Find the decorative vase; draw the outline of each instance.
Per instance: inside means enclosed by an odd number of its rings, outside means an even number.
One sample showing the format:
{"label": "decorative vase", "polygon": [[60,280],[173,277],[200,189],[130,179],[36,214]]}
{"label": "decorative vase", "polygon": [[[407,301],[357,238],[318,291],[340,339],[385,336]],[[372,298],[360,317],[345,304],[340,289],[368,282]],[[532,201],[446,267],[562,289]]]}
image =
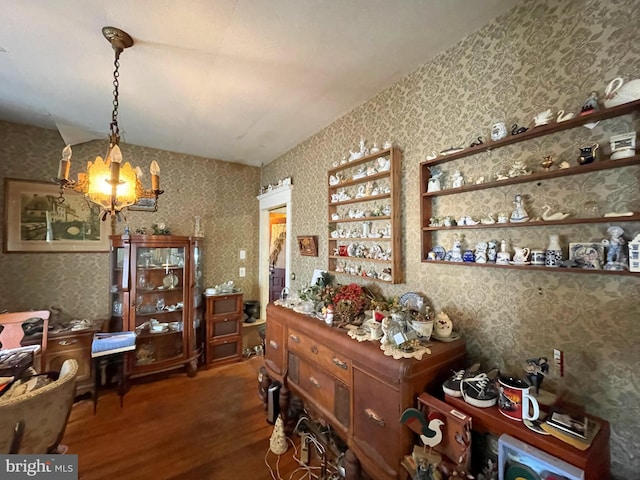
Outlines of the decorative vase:
{"label": "decorative vase", "polygon": [[550,267],[559,267],[563,259],[562,250],[559,243],[559,235],[555,234],[551,234],[549,237],[549,243],[546,250],[545,255],[545,266]]}
{"label": "decorative vase", "polygon": [[433,332],[434,336],[442,338],[447,338],[451,336],[453,325],[452,321],[446,313],[441,312],[436,315],[434,323]]}

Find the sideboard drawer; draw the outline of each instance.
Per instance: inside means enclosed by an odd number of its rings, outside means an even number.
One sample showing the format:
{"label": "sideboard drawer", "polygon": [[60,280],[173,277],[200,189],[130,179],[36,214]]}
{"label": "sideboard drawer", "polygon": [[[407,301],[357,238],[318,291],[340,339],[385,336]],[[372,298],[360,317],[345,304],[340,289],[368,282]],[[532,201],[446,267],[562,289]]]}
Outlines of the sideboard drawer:
{"label": "sideboard drawer", "polygon": [[310,360],[347,385],[351,385],[351,361],[336,352],[332,349],[293,329],[290,329],[287,343],[289,351],[296,353]]}
{"label": "sideboard drawer", "polygon": [[354,388],[359,393],[354,400],[354,429],[353,433],[355,441],[359,444],[367,446],[366,450],[372,449],[377,452],[384,460],[389,468],[397,472],[401,471],[398,459],[408,452],[402,452],[401,442],[389,442],[391,438],[397,439],[401,437],[401,429],[405,428],[399,421],[402,412],[400,405],[400,392],[389,385],[382,382],[376,378],[358,369],[354,369]]}

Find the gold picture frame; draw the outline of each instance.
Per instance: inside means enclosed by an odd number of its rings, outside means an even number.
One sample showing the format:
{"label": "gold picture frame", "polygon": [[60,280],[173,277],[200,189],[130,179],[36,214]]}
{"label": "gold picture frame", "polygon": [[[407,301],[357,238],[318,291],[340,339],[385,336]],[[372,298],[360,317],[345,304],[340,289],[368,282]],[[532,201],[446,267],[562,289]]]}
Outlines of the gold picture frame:
{"label": "gold picture frame", "polygon": [[110,222],[100,220],[100,207],[90,202],[77,192],[67,190],[64,194],[64,201],[60,202],[59,186],[53,183],[9,178],[4,181],[5,194],[3,236],[3,253],[34,253],[93,252],[109,252]]}
{"label": "gold picture frame", "polygon": [[300,254],[300,255],[305,256],[311,256],[318,257],[318,243],[317,236],[298,236],[297,238]]}

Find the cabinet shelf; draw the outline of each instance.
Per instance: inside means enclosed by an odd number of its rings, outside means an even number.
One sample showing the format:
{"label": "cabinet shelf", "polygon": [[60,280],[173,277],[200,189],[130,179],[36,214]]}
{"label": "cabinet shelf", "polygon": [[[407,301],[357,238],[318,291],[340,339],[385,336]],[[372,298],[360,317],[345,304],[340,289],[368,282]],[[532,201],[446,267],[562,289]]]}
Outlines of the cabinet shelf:
{"label": "cabinet shelf", "polygon": [[171,314],[169,313],[183,312],[183,309],[177,309],[172,311],[166,310],[159,310],[151,312],[138,312],[135,314],[139,317],[142,317],[153,316]]}
{"label": "cabinet shelf", "polygon": [[365,196],[337,202],[330,202],[328,206],[338,206],[348,204],[359,203],[373,201],[387,198],[391,198],[391,193],[384,193],[382,194]]}
{"label": "cabinet shelf", "polygon": [[567,218],[562,220],[550,221],[532,221],[517,223],[500,223],[490,224],[466,225],[446,227],[423,227],[423,231],[461,230],[468,229],[506,228],[521,227],[534,227],[560,225],[582,224],[595,223],[605,223],[616,222],[614,223],[640,221],[640,213],[636,213],[630,216],[603,217],[587,218]]}
{"label": "cabinet shelf", "polygon": [[433,202],[434,198],[519,184],[529,184],[546,180],[640,165],[640,155],[617,160],[603,160],[584,165],[578,165],[562,169],[544,170],[511,178],[431,192],[426,191],[431,174],[430,167],[502,147],[582,126],[586,124],[640,112],[640,100],[628,103],[583,116],[579,116],[561,123],[554,122],[544,126],[534,127],[519,135],[510,135],[499,141],[491,141],[475,147],[470,147],[449,155],[444,155],[420,163],[420,200],[422,232],[421,262],[429,263],[475,267],[513,269],[579,273],[590,273],[612,275],[625,275],[638,276],[638,274],[622,271],[596,270],[572,268],[560,268],[514,265],[498,265],[489,263],[455,262],[428,260],[428,253],[433,249],[433,232],[499,228],[546,227],[553,227],[561,225],[581,225],[640,221],[640,212],[635,212],[629,216],[581,218],[571,217],[562,220],[548,221],[540,220],[524,222],[448,226],[429,226],[435,213]]}
{"label": "cabinet shelf", "polygon": [[368,216],[370,217],[352,218],[348,218],[336,220],[329,220],[329,224],[341,223],[352,222],[379,221],[384,220],[391,220],[391,216]]}
{"label": "cabinet shelf", "polygon": [[631,272],[626,270],[621,271],[598,269],[569,268],[565,267],[551,267],[532,265],[507,265],[491,263],[459,262],[453,262],[438,260],[431,260],[423,259],[422,263],[439,264],[450,266],[476,267],[481,268],[491,268],[534,271],[555,273],[559,272],[566,273],[593,274],[627,276],[636,277],[640,278],[640,273]]}
{"label": "cabinet shelf", "polygon": [[[396,284],[402,282],[402,245],[399,233],[401,226],[400,191],[401,153],[397,147],[393,147],[335,167],[328,171],[327,183],[331,176],[339,172],[359,166],[378,166],[377,160],[384,157],[388,158],[389,166],[388,170],[345,181],[328,186],[328,225],[331,231],[335,229],[338,224],[360,222],[374,222],[374,230],[370,233],[392,233],[388,236],[375,238],[366,237],[358,238],[334,238],[329,236],[329,244],[334,246],[339,242],[347,242],[356,241],[370,243],[385,242],[392,254],[392,260],[385,260],[340,256],[328,254],[328,271],[344,275]],[[391,209],[390,215],[333,219],[332,215],[336,215],[338,206],[376,202],[386,200]],[[370,195],[334,202],[330,200],[335,197],[335,192],[343,188],[367,183],[378,179],[388,182],[388,192],[376,195]],[[357,267],[351,272],[358,272],[362,268],[359,264],[377,264],[391,273],[389,281],[361,275],[336,271],[338,261],[348,261]],[[387,222],[384,226],[384,231],[377,229],[382,221]],[[375,273],[379,275],[383,273],[376,268]],[[335,253],[333,248],[329,248],[330,252]]]}
{"label": "cabinet shelf", "polygon": [[640,108],[640,99],[636,101],[609,108],[583,116],[578,116],[566,121],[558,123],[552,123],[542,126],[529,128],[526,132],[518,135],[509,135],[503,139],[496,141],[489,141],[476,147],[467,148],[455,153],[422,162],[421,166],[429,167],[483,152],[528,140],[542,136],[571,129],[590,123],[617,117],[635,112]]}
{"label": "cabinet shelf", "polygon": [[[509,185],[533,182],[541,180],[583,174],[598,171],[625,167],[640,164],[640,154],[626,159],[614,160],[605,160],[585,165],[580,165],[563,169],[535,172],[531,174],[479,184],[467,185],[457,188],[453,188],[432,192],[427,192],[423,193],[423,197],[432,197],[464,193],[464,192],[480,190],[499,187]],[[427,188],[423,184],[422,188]]]}
{"label": "cabinet shelf", "polygon": [[339,237],[341,238],[329,238],[329,241],[350,241],[354,240],[363,241],[375,242],[380,241],[389,241],[394,240],[390,237],[378,237],[374,238],[366,237],[352,237],[348,238],[344,237]]}
{"label": "cabinet shelf", "polygon": [[387,178],[390,176],[390,172],[386,171],[370,175],[366,175],[360,178],[347,180],[333,185],[329,184],[329,190],[336,190],[345,187],[356,185],[370,181]]}
{"label": "cabinet shelf", "polygon": [[364,262],[369,262],[380,263],[391,264],[392,260],[371,259],[362,257],[342,256],[330,255],[329,258],[332,259],[346,259],[359,261]]}
{"label": "cabinet shelf", "polygon": [[[378,278],[360,275],[352,274],[344,272],[340,272],[335,270],[329,270],[330,273],[338,274],[343,275],[350,277],[352,277],[364,279],[372,281],[380,282],[388,284],[394,283],[391,281],[385,280]],[[341,257],[344,258],[346,257]]]}

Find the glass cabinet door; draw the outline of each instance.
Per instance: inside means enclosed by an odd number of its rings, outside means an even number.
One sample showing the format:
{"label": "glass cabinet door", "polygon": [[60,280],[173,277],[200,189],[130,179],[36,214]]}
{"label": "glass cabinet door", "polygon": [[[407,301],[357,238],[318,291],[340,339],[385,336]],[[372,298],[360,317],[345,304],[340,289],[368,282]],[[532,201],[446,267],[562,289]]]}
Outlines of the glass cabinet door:
{"label": "glass cabinet door", "polygon": [[192,316],[193,330],[194,334],[191,338],[191,347],[193,351],[204,352],[204,320],[203,281],[202,240],[194,239],[192,245],[192,273],[193,277],[192,282],[193,286],[192,293]]}
{"label": "glass cabinet door", "polygon": [[184,357],[184,332],[185,292],[188,291],[190,281],[185,271],[185,247],[165,248],[136,246],[135,251],[135,270],[132,274],[131,294],[136,296],[132,306],[135,310],[130,317],[136,319],[130,327],[137,334],[136,365],[147,365]]}
{"label": "glass cabinet door", "polygon": [[129,265],[128,256],[129,245],[119,247],[112,247],[112,253],[110,259],[110,303],[111,319],[109,327],[110,331],[122,331],[126,322],[124,319],[127,313],[127,309],[129,296],[128,292],[129,288],[128,281],[129,280],[128,269]]}

